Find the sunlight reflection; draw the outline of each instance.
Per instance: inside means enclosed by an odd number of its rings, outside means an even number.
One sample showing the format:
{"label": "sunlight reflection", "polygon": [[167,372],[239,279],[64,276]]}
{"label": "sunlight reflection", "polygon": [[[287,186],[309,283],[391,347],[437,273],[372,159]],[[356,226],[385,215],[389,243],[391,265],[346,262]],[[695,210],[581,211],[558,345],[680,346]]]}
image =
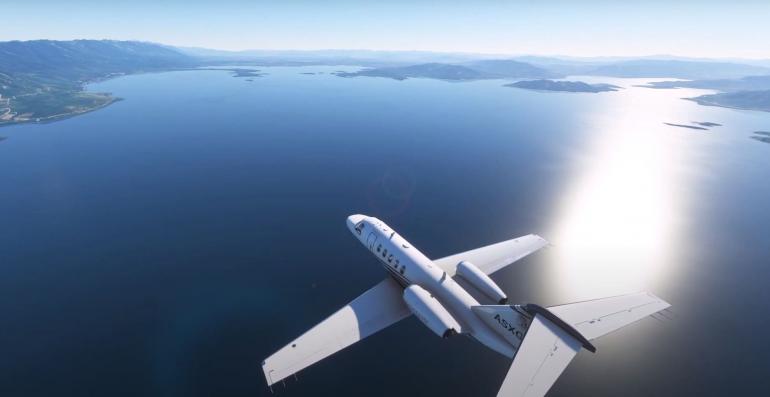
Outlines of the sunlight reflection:
{"label": "sunlight reflection", "polygon": [[674,258],[677,235],[677,218],[682,198],[677,192],[677,173],[673,171],[683,144],[661,130],[661,120],[688,120],[689,105],[667,93],[641,88],[627,88],[623,93],[613,98],[605,113],[588,123],[598,130],[586,148],[587,158],[581,160],[573,185],[568,187],[552,238],[556,263],[554,280],[559,292],[577,298],[617,294],[652,288],[655,283],[666,277]]}

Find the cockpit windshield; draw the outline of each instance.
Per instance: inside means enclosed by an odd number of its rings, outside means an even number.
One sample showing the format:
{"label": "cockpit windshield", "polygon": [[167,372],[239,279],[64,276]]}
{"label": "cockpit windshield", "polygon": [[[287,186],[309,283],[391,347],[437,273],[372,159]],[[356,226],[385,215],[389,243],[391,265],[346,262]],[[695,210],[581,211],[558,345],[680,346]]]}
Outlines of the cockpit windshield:
{"label": "cockpit windshield", "polygon": [[360,221],[355,227],[355,230],[358,235],[361,235],[362,231],[363,230],[365,226],[365,222],[364,221]]}

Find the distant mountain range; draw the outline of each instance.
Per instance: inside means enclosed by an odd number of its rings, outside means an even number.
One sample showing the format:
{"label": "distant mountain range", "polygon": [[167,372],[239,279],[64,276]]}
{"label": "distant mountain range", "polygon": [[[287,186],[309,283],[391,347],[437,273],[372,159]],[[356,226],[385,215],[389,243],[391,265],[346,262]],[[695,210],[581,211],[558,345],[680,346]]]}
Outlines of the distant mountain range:
{"label": "distant mountain range", "polygon": [[86,40],[62,41],[38,40],[36,41],[23,41],[0,42],[0,72],[11,74],[50,74],[57,77],[87,79],[111,73],[124,73],[181,67],[188,67],[198,65],[198,60],[172,47],[150,43],[130,41]]}
{"label": "distant mountain range", "polygon": [[[241,65],[267,66],[280,65],[357,65],[365,68],[357,72],[337,74],[342,77],[375,76],[397,79],[428,78],[457,81],[488,79],[526,80],[555,78],[579,75],[626,77],[666,77],[695,80],[687,83],[671,82],[652,84],[656,88],[686,87],[713,88],[734,93],[768,87],[770,61],[729,61],[684,59],[671,57],[649,58],[587,58],[489,55],[416,51],[329,50],[319,51],[279,51],[259,50],[234,52],[193,48],[179,48],[153,43],[131,41],[85,40],[63,41],[38,40],[0,42],[0,125],[31,121],[46,121],[78,114],[108,105],[118,99],[106,93],[87,92],[82,89],[85,83],[122,74],[195,68],[202,66]],[[594,89],[576,84],[557,84],[541,82],[534,85],[576,90]],[[751,109],[770,109],[768,105],[754,103]],[[748,95],[755,101],[764,101],[764,95]],[[709,98],[709,104],[717,104],[719,97]],[[741,103],[732,94],[730,103]]]}
{"label": "distant mountain range", "polygon": [[640,77],[647,77],[651,78],[658,77],[689,79],[711,79],[736,78],[753,75],[770,74],[770,69],[765,67],[735,63],[708,61],[652,60],[633,60],[613,63],[594,67],[585,72],[589,75],[633,78]]}
{"label": "distant mountain range", "polygon": [[558,77],[562,75],[547,68],[548,67],[536,66],[530,63],[508,59],[492,59],[488,60],[481,60],[465,63],[467,67],[477,70],[490,76],[495,76],[498,78],[519,78],[536,79],[543,78]]}

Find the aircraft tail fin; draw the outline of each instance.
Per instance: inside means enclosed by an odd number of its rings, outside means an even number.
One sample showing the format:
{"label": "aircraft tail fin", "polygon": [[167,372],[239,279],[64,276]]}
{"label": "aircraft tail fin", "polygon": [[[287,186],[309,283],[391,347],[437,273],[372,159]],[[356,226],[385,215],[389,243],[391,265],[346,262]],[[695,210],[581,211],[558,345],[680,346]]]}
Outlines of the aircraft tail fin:
{"label": "aircraft tail fin", "polygon": [[571,332],[554,323],[543,314],[537,313],[534,317],[518,351],[498,393],[497,397],[527,396],[540,397],[545,395],[580,349],[582,342]]}
{"label": "aircraft tail fin", "polygon": [[536,305],[515,306],[501,305],[482,305],[471,308],[483,321],[507,340],[517,350],[512,365],[497,396],[543,396],[560,375],[582,346],[591,351],[596,349],[579,332],[546,309]]}
{"label": "aircraft tail fin", "polygon": [[597,351],[588,339],[594,339],[669,307],[668,303],[648,292],[599,299],[547,308],[532,304],[511,307],[509,311],[499,307],[492,309],[477,309],[476,312],[495,312],[494,316],[505,319],[504,314],[515,312],[531,319],[507,375],[498,393],[498,397],[525,396],[544,396],[582,347],[592,352]]}

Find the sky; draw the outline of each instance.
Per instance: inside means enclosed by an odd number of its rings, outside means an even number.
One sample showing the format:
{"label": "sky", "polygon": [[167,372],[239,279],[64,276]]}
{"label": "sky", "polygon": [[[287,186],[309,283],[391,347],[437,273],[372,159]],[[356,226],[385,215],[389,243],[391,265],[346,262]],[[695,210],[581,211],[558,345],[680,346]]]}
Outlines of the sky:
{"label": "sky", "polygon": [[179,46],[234,50],[257,49],[338,49],[417,50],[521,55],[630,56],[667,54],[694,57],[746,58],[770,59],[770,1],[607,1],[506,1],[502,0],[432,1],[410,0],[371,1],[327,0],[303,1],[219,0],[215,1],[149,0],[115,1],[73,0],[25,0],[4,2],[1,6],[4,21],[0,25],[0,41],[42,39],[110,39],[150,41]]}

